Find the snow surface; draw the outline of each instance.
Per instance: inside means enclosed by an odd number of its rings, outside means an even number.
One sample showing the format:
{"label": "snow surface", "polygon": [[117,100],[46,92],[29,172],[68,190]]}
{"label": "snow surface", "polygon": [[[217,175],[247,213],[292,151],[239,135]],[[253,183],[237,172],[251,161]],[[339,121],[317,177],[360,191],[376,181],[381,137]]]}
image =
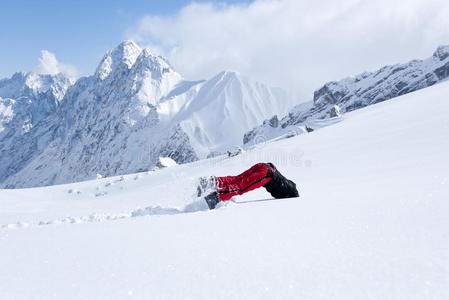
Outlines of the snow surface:
{"label": "snow surface", "polygon": [[[0,190],[0,299],[316,299],[449,299],[449,202],[449,160],[447,153],[449,146],[449,82],[447,82],[346,114],[340,122],[309,134],[260,145],[235,157],[220,157],[149,172],[49,187],[15,190]],[[212,212],[192,196],[198,176],[235,174],[260,161],[272,161],[288,177],[298,183],[301,198],[241,203],[228,202]],[[263,188],[234,199],[239,202],[270,198]]]}

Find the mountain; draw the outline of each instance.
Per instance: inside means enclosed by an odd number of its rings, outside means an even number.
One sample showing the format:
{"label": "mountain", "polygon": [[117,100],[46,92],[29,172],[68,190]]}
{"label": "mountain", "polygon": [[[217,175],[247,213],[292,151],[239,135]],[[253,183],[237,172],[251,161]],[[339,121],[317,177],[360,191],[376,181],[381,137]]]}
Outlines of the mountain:
{"label": "mountain", "polygon": [[178,96],[168,101],[161,103],[158,108],[160,115],[169,116],[174,122],[179,124],[182,129],[188,136],[192,146],[199,157],[203,158],[210,154],[223,152],[229,148],[241,145],[241,136],[246,132],[243,128],[253,128],[252,124],[257,124],[264,120],[264,115],[270,116],[272,111],[287,112],[291,103],[288,96],[283,90],[276,88],[270,88],[263,84],[251,80],[235,72],[222,72],[205,82],[199,83],[191,93],[196,93],[194,97]]}
{"label": "mountain", "polygon": [[178,163],[190,162],[217,152],[224,152],[230,147],[241,144],[241,135],[274,113],[286,113],[292,105],[291,99],[281,90],[251,80],[234,72],[222,72],[209,80],[189,81],[176,72],[166,59],[153,53],[148,49],[142,49],[132,41],[126,41],[104,55],[94,75],[81,78],[68,89],[55,112],[49,115],[24,135],[18,150],[16,144],[2,144],[4,160],[8,162],[6,170],[0,178],[0,186],[8,188],[39,186],[79,181],[94,178],[99,174],[109,176],[151,170],[161,157],[170,157]]}
{"label": "mountain", "polygon": [[[430,58],[423,60],[414,60],[404,64],[398,64],[390,66],[386,66],[375,72],[367,72],[338,81],[329,82],[314,92],[313,101],[296,106],[284,117],[276,122],[265,122],[245,134],[243,140],[244,144],[252,143],[276,137],[289,132],[293,134],[303,132],[302,126],[307,124],[315,129],[336,121],[331,119],[336,116],[335,111],[336,109],[344,113],[348,112],[377,103],[430,86],[443,81],[449,77],[449,46],[439,46]],[[277,120],[278,116],[271,117]]]}
{"label": "mountain", "polygon": [[56,75],[38,74],[31,72],[29,73],[16,73],[9,79],[0,80],[0,182],[4,180],[11,174],[16,172],[22,168],[32,156],[35,150],[43,148],[47,146],[49,139],[42,138],[34,140],[32,144],[28,144],[29,140],[29,135],[35,135],[36,128],[39,128],[39,123],[44,122],[48,118],[54,116],[68,88],[74,82],[71,78],[61,73]]}
{"label": "mountain", "polygon": [[0,80],[0,141],[7,136],[26,133],[40,121],[49,115],[55,112],[58,105],[69,86],[73,83],[72,79],[62,73],[55,75],[38,74],[32,72],[28,73],[16,73],[9,79],[4,79]]}

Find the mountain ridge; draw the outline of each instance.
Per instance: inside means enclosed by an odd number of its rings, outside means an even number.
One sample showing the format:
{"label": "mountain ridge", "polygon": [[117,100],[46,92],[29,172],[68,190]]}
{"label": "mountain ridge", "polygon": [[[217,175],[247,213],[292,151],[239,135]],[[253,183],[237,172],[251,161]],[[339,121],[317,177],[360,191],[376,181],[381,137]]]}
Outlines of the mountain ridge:
{"label": "mountain ridge", "polygon": [[285,112],[294,104],[285,92],[255,82],[235,72],[222,72],[207,81],[188,81],[175,71],[166,59],[140,47],[132,41],[125,41],[104,55],[93,75],[81,78],[68,88],[54,113],[45,118],[20,140],[21,149],[17,149],[18,144],[2,143],[0,149],[6,168],[0,175],[0,187],[11,188],[57,184],[90,179],[99,174],[106,176],[118,175],[153,169],[160,156],[169,156],[180,164],[207,157],[213,151],[224,151],[232,145],[239,144],[241,135],[270,115],[274,111]]}
{"label": "mountain ridge", "polygon": [[313,99],[308,102],[295,106],[288,114],[281,118],[277,115],[271,117],[278,122],[270,122],[266,120],[260,125],[245,133],[243,139],[243,144],[251,144],[275,138],[287,134],[300,134],[304,132],[303,127],[309,124],[315,129],[325,126],[326,122],[319,121],[336,117],[334,110],[338,110],[339,114],[348,112],[397,97],[441,82],[449,78],[449,45],[438,46],[430,58],[422,60],[413,60],[406,63],[385,66],[376,71],[370,72],[364,72],[353,77],[347,77],[340,80],[328,82],[314,92]]}

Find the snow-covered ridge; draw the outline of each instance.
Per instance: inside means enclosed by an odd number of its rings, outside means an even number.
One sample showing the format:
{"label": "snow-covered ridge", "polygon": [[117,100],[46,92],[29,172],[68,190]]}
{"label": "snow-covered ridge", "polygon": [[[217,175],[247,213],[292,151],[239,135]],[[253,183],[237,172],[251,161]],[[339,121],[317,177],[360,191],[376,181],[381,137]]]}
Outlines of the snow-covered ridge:
{"label": "snow-covered ridge", "polygon": [[423,60],[414,60],[407,63],[386,66],[375,72],[365,72],[354,77],[350,77],[337,81],[329,82],[314,92],[313,101],[299,105],[294,108],[273,127],[266,122],[246,133],[243,139],[243,143],[252,143],[269,139],[290,132],[301,132],[301,126],[308,124],[318,129],[321,124],[312,124],[318,120],[328,119],[335,117],[334,111],[336,106],[343,113],[351,111],[424,88],[446,80],[449,76],[449,46],[440,46],[430,58]]}
{"label": "snow-covered ridge", "polygon": [[7,139],[11,140],[12,137],[18,137],[27,132],[43,119],[56,112],[57,107],[68,89],[73,82],[71,78],[62,73],[54,75],[17,72],[9,79],[0,79],[0,148]]}
{"label": "snow-covered ridge", "polygon": [[39,74],[32,72],[24,73],[26,72],[17,72],[9,79],[0,79],[0,96],[3,98],[10,98],[14,99],[26,96],[32,96],[36,97],[40,94],[51,93],[55,100],[61,101],[68,87],[73,83],[73,79],[62,73],[54,75],[46,74]]}
{"label": "snow-covered ridge", "polygon": [[[148,49],[143,49],[131,41],[125,41],[106,53],[92,76],[81,78],[67,90],[57,106],[34,125],[17,141],[6,138],[0,142],[0,163],[3,167],[0,173],[0,187],[14,188],[47,185],[92,179],[98,174],[109,176],[151,170],[161,156],[173,158],[179,164],[207,157],[212,152],[224,152],[228,147],[240,144],[241,136],[273,113],[284,114],[292,107],[292,100],[281,90],[251,80],[235,72],[222,72],[209,80],[189,81],[176,72],[165,58],[155,55]],[[11,111],[5,103],[0,109],[4,120],[10,120]]]}

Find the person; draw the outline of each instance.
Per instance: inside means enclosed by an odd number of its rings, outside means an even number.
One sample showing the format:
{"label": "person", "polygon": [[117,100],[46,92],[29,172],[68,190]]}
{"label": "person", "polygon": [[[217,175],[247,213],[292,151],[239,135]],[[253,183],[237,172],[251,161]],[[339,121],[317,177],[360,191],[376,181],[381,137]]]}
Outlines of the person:
{"label": "person", "polygon": [[243,194],[258,188],[263,187],[275,198],[279,199],[283,198],[300,197],[295,183],[282,175],[272,163],[257,163],[247,170],[236,176],[231,176],[217,177],[213,176],[207,177],[201,177],[197,189],[197,197],[204,197],[210,209],[214,209],[220,201],[227,201],[235,196]]}

